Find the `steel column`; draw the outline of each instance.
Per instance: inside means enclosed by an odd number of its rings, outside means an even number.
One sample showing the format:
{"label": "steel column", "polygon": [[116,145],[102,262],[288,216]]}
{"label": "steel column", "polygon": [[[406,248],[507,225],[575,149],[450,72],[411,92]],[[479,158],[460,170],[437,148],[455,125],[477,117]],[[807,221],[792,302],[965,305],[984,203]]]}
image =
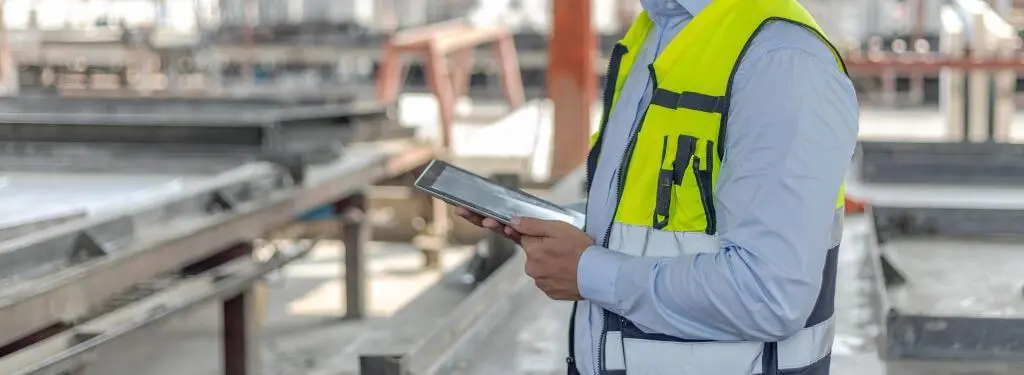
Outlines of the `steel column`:
{"label": "steel column", "polygon": [[[224,375],[251,375],[261,373],[262,362],[260,356],[260,328],[257,316],[257,300],[254,289],[250,287],[239,294],[226,300],[222,304],[223,329],[222,333],[223,347]],[[233,255],[236,251],[229,250],[225,256],[227,258]],[[218,259],[210,263],[222,263],[221,261],[226,259]],[[246,244],[245,248],[251,252],[252,246]],[[239,246],[234,249],[243,248]]]}
{"label": "steel column", "polygon": [[447,246],[450,232],[450,224],[448,214],[448,204],[422,192],[414,191],[413,198],[419,208],[419,217],[422,221],[422,227],[417,228],[420,233],[414,237],[413,242],[420,250],[424,258],[424,269],[439,270],[441,266],[440,252]]}
{"label": "steel column", "polygon": [[558,180],[567,175],[585,161],[589,146],[591,95],[596,89],[596,76],[592,70],[595,44],[590,17],[579,16],[591,14],[591,0],[560,0],[552,2],[554,18],[550,46],[547,90],[550,98],[554,104],[554,139],[555,149],[551,172],[551,180]]}
{"label": "steel column", "polygon": [[455,111],[456,97],[452,82],[452,77],[447,58],[444,53],[431,48],[426,57],[424,66],[426,71],[426,76],[428,85],[431,89],[437,99],[442,128],[442,145],[446,147],[450,147],[452,143],[452,129],[455,119]]}
{"label": "steel column", "polygon": [[8,42],[6,24],[4,21],[4,13],[3,9],[6,4],[5,0],[0,0],[0,96],[16,95],[19,89],[18,78],[18,68],[11,57],[11,50]]}
{"label": "steel column", "polygon": [[366,262],[364,254],[366,242],[370,239],[370,226],[366,218],[367,200],[365,193],[361,192],[336,204],[336,208],[340,218],[342,229],[342,238],[344,245],[344,260],[345,281],[346,319],[360,319],[365,317],[367,308],[366,277]]}
{"label": "steel column", "polygon": [[499,65],[500,77],[502,84],[505,97],[509,104],[509,109],[516,109],[525,104],[525,96],[518,56],[515,45],[515,42],[511,33],[504,34],[494,43],[493,48],[495,55],[495,59]]}

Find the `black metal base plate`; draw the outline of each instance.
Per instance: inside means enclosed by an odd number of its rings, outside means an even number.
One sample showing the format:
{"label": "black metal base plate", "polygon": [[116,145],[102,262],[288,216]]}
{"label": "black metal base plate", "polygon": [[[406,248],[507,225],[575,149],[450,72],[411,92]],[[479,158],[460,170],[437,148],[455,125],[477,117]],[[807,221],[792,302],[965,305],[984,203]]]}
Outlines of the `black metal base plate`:
{"label": "black metal base plate", "polygon": [[876,283],[871,293],[876,316],[883,330],[879,338],[883,356],[891,360],[914,359],[1024,362],[1024,266],[1024,214],[1018,210],[946,208],[870,207],[870,214],[874,221],[874,241],[868,242],[872,256],[867,270]]}
{"label": "black metal base plate", "polygon": [[993,184],[1016,185],[1024,184],[1024,156],[1024,144],[980,143],[927,143],[862,141],[859,145],[857,166],[860,180],[870,183],[939,183],[988,185]]}

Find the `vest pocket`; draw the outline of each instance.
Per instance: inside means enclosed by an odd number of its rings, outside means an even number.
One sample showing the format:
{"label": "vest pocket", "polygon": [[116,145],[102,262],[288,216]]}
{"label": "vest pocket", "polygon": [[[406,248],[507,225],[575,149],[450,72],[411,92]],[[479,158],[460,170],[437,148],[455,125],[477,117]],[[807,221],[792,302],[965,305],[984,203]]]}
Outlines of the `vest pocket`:
{"label": "vest pocket", "polygon": [[671,136],[666,134],[663,138],[661,161],[658,176],[655,206],[652,227],[660,230],[668,226],[672,212],[673,190],[683,184],[685,174],[692,158],[693,158],[698,140],[694,137],[686,135]]}
{"label": "vest pocket", "polygon": [[703,232],[707,234],[714,234],[716,230],[713,194],[714,158],[716,150],[713,141],[684,134],[663,135],[661,161],[657,174],[656,185],[653,189],[656,193],[651,227],[654,229],[676,232]]}

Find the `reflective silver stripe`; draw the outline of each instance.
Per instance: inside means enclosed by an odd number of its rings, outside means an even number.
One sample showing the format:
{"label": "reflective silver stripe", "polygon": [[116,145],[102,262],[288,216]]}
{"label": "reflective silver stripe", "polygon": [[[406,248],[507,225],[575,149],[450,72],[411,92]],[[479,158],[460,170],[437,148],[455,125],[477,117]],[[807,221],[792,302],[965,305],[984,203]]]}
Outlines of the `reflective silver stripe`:
{"label": "reflective silver stripe", "polygon": [[[812,327],[802,329],[792,336],[778,344],[779,370],[796,369],[802,368],[812,365],[830,354],[835,332],[834,318],[830,318]],[[760,360],[755,369],[755,374],[762,372]]]}
{"label": "reflective silver stripe", "polygon": [[[628,338],[623,340],[618,332],[609,332],[604,350],[605,362],[609,370],[625,370],[630,374],[664,373],[681,374],[751,375],[763,373],[761,366],[761,360],[764,344],[759,342],[670,342]],[[816,325],[802,330],[778,344],[779,370],[793,370],[809,367],[824,359],[830,354],[834,336],[834,323],[832,318]]]}
{"label": "reflective silver stripe", "polygon": [[[624,370],[631,374],[659,373],[688,374],[753,375],[762,373],[761,362],[764,344],[759,342],[671,342],[632,338],[622,339],[620,332],[609,332],[604,350],[605,362],[608,370]],[[673,257],[681,254],[710,253],[720,251],[720,244],[717,237],[695,232],[668,232],[646,227],[614,223],[609,241],[610,248],[624,251],[634,256],[661,257]],[[779,370],[818,369],[815,364],[827,363],[834,337],[834,324],[831,316],[831,297],[827,302],[819,301],[820,306],[815,306],[815,310],[829,308],[820,314],[823,321],[801,330],[778,344]],[[844,210],[841,206],[835,213],[827,249],[835,248],[842,241]]]}
{"label": "reflective silver stripe", "polygon": [[[682,254],[713,253],[720,251],[721,247],[717,236],[708,235],[702,232],[672,232],[654,229],[650,227],[631,225],[615,222],[612,226],[609,239],[609,248],[618,251],[634,256],[657,257],[673,257]],[[844,209],[841,207],[835,211],[828,245],[825,250],[833,248],[841,242],[843,234]]]}
{"label": "reflective silver stripe", "polygon": [[845,207],[840,206],[834,213],[833,225],[831,229],[830,242],[828,249],[834,248],[840,244],[843,237],[845,212]]}
{"label": "reflective silver stripe", "polygon": [[[711,342],[701,343],[656,341],[630,338],[623,340],[624,353],[617,353],[620,357],[625,355],[626,374],[669,374],[702,375],[710,374],[721,375],[754,375],[755,364],[759,363],[764,344],[755,342]],[[605,354],[606,363],[610,363],[615,354],[607,350]]]}

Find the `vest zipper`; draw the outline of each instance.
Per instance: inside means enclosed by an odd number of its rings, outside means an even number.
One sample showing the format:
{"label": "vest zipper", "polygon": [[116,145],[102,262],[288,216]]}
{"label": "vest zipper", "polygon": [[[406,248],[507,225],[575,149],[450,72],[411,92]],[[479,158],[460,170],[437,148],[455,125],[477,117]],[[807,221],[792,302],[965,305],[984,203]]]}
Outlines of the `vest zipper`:
{"label": "vest zipper", "polygon": [[[635,147],[637,137],[642,128],[646,118],[650,104],[648,104],[640,118],[636,124],[636,130],[630,134],[626,149],[623,154],[617,176],[618,180],[616,205],[613,214],[613,219],[606,229],[603,241],[603,247],[607,247],[610,240],[611,229],[614,224],[614,217],[621,200],[625,185],[625,180]],[[607,330],[604,320],[608,318],[608,312],[605,310],[602,315],[600,324],[602,328],[598,344],[598,353],[596,367],[598,374],[603,373],[604,369],[603,365],[605,361],[604,346]],[[652,83],[651,93],[656,91],[658,87],[653,63],[648,65],[649,74],[649,78]]]}
{"label": "vest zipper", "polygon": [[[622,157],[617,175],[618,181],[616,206],[613,212],[613,220],[606,229],[603,244],[604,248],[608,246],[609,239],[614,220],[614,216],[620,202],[624,190],[625,182],[625,177],[631,162],[631,157],[634,151],[637,137],[642,128],[646,118],[650,104],[648,104],[637,123],[637,127],[635,132],[631,132],[627,145]],[[648,65],[649,73],[649,78],[652,83],[652,94],[658,87],[653,64]]]}
{"label": "vest zipper", "polygon": [[[628,53],[628,47],[618,42],[613,48],[606,71],[606,79],[604,91],[602,97],[602,119],[598,129],[599,134],[587,158],[586,185],[586,194],[589,195],[602,145],[605,127],[608,123],[612,107],[622,57]],[[578,374],[575,361],[575,319],[579,302],[574,302],[571,313],[568,336],[569,355],[566,359],[570,374]],[[589,198],[585,206],[584,215],[589,209]],[[603,245],[607,248],[607,231]],[[602,371],[598,366],[597,371]]]}

